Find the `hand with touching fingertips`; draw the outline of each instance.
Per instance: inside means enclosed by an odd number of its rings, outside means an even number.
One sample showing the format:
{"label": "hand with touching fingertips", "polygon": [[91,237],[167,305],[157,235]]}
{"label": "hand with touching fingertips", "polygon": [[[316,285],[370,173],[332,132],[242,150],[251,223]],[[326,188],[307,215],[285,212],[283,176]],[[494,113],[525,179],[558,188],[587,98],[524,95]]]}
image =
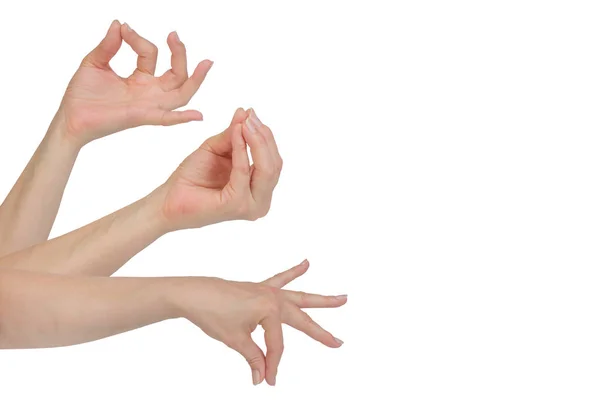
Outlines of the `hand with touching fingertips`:
{"label": "hand with touching fingertips", "polygon": [[[245,110],[239,108],[235,113],[228,128],[221,133],[208,139],[195,151],[184,160],[163,186],[164,200],[163,213],[171,230],[201,227],[219,222],[238,219],[255,220],[266,215],[270,208],[273,192],[278,182],[283,163],[271,129],[260,120],[253,109]],[[247,146],[252,154],[253,164],[250,167]]]}
{"label": "hand with touching fingertips", "polygon": [[[60,107],[59,114],[64,121],[67,137],[81,147],[94,140],[119,131],[143,125],[174,125],[203,119],[202,113],[195,110],[173,111],[186,105],[197,91],[205,78],[213,63],[207,60],[200,62],[191,76],[188,76],[186,50],[176,32],[170,33],[166,41],[172,53],[171,60],[171,69],[157,78],[155,74],[158,52],[156,46],[141,36],[127,24],[121,24],[117,21],[113,21],[105,37],[96,48],[86,56],[68,86]],[[138,54],[137,67],[128,78],[119,77],[108,64],[121,47],[123,40]]]}
{"label": "hand with touching fingertips", "polygon": [[[172,302],[176,310],[176,315],[187,319],[202,329],[205,333],[241,354],[247,361],[251,369],[253,383],[257,385],[264,380],[270,385],[275,385],[278,369],[284,348],[282,324],[289,325],[328,347],[335,348],[341,347],[343,342],[317,324],[302,308],[337,308],[347,303],[347,295],[325,296],[281,289],[288,284],[308,271],[309,264],[306,260],[300,264],[260,283],[228,281],[216,278],[202,278],[187,280],[178,284],[174,292]],[[266,356],[252,338],[251,334],[260,324],[265,332]]]}

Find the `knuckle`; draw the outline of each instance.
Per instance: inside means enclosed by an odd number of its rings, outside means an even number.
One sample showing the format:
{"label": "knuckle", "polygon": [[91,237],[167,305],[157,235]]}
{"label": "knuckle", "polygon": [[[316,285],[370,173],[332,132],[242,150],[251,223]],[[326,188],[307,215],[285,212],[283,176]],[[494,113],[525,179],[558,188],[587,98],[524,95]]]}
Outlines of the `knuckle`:
{"label": "knuckle", "polygon": [[258,218],[263,218],[268,214],[268,210],[262,209],[261,208],[261,212],[260,210],[257,215],[258,215]]}
{"label": "knuckle", "polygon": [[258,208],[250,209],[246,214],[246,218],[251,221],[255,221],[267,215],[268,209],[264,211],[264,207],[256,207]]}
{"label": "knuckle", "polygon": [[270,210],[271,203],[269,202],[267,203],[261,207],[260,212],[261,217],[265,217],[268,213]]}
{"label": "knuckle", "polygon": [[277,167],[275,164],[269,163],[262,168],[262,172],[267,176],[270,178],[275,177],[277,174]]}
{"label": "knuckle", "polygon": [[149,43],[147,53],[151,56],[156,56],[158,53],[158,47],[152,43]]}
{"label": "knuckle", "polygon": [[276,342],[271,345],[271,350],[275,352],[280,354],[284,352],[284,344],[281,342]]}
{"label": "knuckle", "polygon": [[259,213],[256,212],[256,210],[249,209],[242,215],[244,215],[246,220],[251,221],[255,221],[259,219],[260,217]]}
{"label": "knuckle", "polygon": [[315,324],[314,320],[307,314],[305,313],[302,317],[302,322],[307,325],[309,325],[311,326]]}
{"label": "knuckle", "polygon": [[262,360],[261,357],[256,354],[255,354],[245,357],[249,365],[254,367],[259,365],[262,364]]}
{"label": "knuckle", "polygon": [[261,309],[267,313],[267,315],[278,315],[280,312],[280,307],[278,293],[278,289],[269,286],[263,285],[261,288],[262,294],[261,305]]}
{"label": "knuckle", "polygon": [[299,292],[299,306],[302,308],[306,307],[306,306],[308,302],[308,297],[307,293],[303,292]]}

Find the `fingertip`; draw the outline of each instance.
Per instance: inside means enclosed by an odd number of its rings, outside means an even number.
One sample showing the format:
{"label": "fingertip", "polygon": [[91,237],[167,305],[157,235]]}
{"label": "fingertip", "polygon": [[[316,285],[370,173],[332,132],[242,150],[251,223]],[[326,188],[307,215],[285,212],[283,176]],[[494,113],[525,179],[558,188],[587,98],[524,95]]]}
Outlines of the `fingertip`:
{"label": "fingertip", "polygon": [[121,25],[119,21],[117,20],[113,20],[107,32],[106,37],[106,38],[111,40],[113,44],[119,41],[120,43],[122,36],[120,30]]}
{"label": "fingertip", "polygon": [[204,79],[207,73],[208,73],[212,66],[213,62],[209,60],[204,60],[197,65],[191,77],[189,78],[195,81],[195,85],[198,86]]}
{"label": "fingertip", "polygon": [[238,124],[242,123],[245,119],[246,118],[246,114],[244,110],[241,108],[237,108],[234,114],[230,125]]}
{"label": "fingertip", "polygon": [[193,120],[199,121],[203,121],[203,115],[200,111],[194,110],[193,110],[195,114]]}
{"label": "fingertip", "polygon": [[196,69],[197,70],[206,70],[206,71],[210,70],[214,63],[212,60],[205,59],[199,63]]}
{"label": "fingertip", "polygon": [[334,307],[340,307],[346,304],[348,299],[348,296],[346,295],[339,295],[333,297],[335,305]]}

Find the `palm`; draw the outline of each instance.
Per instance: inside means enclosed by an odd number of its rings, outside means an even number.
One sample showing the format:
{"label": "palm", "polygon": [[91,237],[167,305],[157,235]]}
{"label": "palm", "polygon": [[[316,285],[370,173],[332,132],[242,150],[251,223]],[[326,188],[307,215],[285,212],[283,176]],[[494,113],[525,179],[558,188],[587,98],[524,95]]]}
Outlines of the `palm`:
{"label": "palm", "polygon": [[67,89],[64,102],[71,131],[84,132],[94,136],[100,136],[132,127],[142,123],[143,117],[161,110],[160,98],[164,96],[164,91],[156,84],[157,80],[154,76],[125,79],[121,78],[111,70],[105,70],[87,66],[82,66],[76,73]]}
{"label": "palm", "polygon": [[[271,130],[260,122],[253,110],[244,111],[241,107],[235,113],[229,126],[225,131],[206,140],[198,149],[185,159],[171,176],[165,185],[163,209],[165,215],[176,229],[197,227],[233,219],[255,220],[266,215],[269,209],[273,191],[278,180],[282,163]],[[251,167],[247,150],[249,146],[253,163]]]}
{"label": "palm", "polygon": [[[220,220],[228,219],[228,207],[234,195],[231,183],[231,176],[233,161],[232,137],[236,128],[241,129],[240,124],[246,117],[244,110],[238,109],[234,115],[229,127],[223,132],[208,139],[195,151],[186,158],[168,180],[168,192],[165,205],[165,212],[175,220],[184,221],[186,225],[202,225],[214,223]],[[203,218],[210,218],[210,220],[193,221],[196,216]]]}
{"label": "palm", "polygon": [[[157,54],[156,47],[133,31],[126,25],[121,26],[118,22],[114,22],[100,45],[86,57],[67,88],[62,104],[69,133],[77,138],[82,144],[118,131],[146,124],[159,125],[169,125],[202,119],[202,115],[197,111],[191,110],[178,112],[173,110],[186,104],[198,89],[212,63],[207,61],[201,62],[192,77],[188,78],[185,52],[185,48],[174,33],[168,36],[168,42],[172,52],[172,68],[159,78],[154,76]],[[121,78],[112,70],[108,63],[120,48],[123,39],[139,54],[138,67],[129,78]]]}
{"label": "palm", "polygon": [[171,201],[171,208],[175,209],[178,214],[183,216],[202,215],[214,215],[226,201],[227,191],[223,189],[228,185],[232,164],[231,155],[220,155],[214,152],[205,143],[196,151],[189,156],[180,166],[173,176],[173,185],[169,197]]}

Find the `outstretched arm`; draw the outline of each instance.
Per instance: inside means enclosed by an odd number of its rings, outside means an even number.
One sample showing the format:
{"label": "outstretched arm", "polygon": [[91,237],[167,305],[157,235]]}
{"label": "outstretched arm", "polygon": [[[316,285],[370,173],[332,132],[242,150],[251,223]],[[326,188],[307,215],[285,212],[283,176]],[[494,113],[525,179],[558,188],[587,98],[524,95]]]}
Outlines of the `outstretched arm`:
{"label": "outstretched arm", "polygon": [[[240,353],[250,364],[254,385],[266,379],[273,386],[283,350],[282,323],[288,324],[329,347],[338,348],[342,343],[312,320],[301,308],[317,308],[338,307],[346,303],[346,296],[324,296],[284,290],[280,288],[307,271],[308,265],[306,261],[297,266],[260,283],[236,282],[213,278],[180,277],[176,278],[115,278],[71,276],[20,271],[11,269],[0,271],[0,349],[13,348],[32,348],[66,346],[95,340],[172,318],[186,318],[201,328],[204,332]],[[251,334],[259,324],[265,329],[266,355],[252,339]]]}
{"label": "outstretched arm", "polygon": [[[213,63],[206,59],[198,65],[191,77],[188,77],[185,47],[175,32],[169,35],[167,41],[172,53],[172,68],[160,77],[154,77],[157,58],[156,47],[129,27],[114,21],[100,44],[86,56],[69,84],[57,113],[40,145],[27,166],[0,208],[0,257],[45,241],[48,237],[57,214],[65,187],[78,154],[82,146],[94,140],[118,131],[142,125],[170,125],[202,119],[202,114],[197,110],[172,111],[186,104],[197,91]],[[111,68],[109,63],[121,46],[123,40],[139,54],[138,67],[129,78],[121,78]]]}
{"label": "outstretched arm", "polygon": [[0,348],[36,348],[66,346],[95,340],[124,332],[167,319],[175,316],[166,301],[165,289],[170,278],[108,278],[71,276],[20,271],[8,269],[0,272]]}
{"label": "outstretched arm", "polygon": [[[7,268],[46,272],[103,276],[110,276],[132,257],[167,232],[181,229],[196,228],[232,219],[254,219],[264,216],[269,209],[272,193],[277,183],[281,164],[273,136],[269,128],[258,120],[253,110],[247,112],[238,108],[227,130],[210,138],[186,159],[166,182],[146,197],[110,215],[81,228],[57,238],[0,258],[0,270]],[[250,167],[246,144],[248,143],[253,156],[254,166]]]}
{"label": "outstretched arm", "polygon": [[72,232],[37,245],[8,255],[0,259],[0,269],[16,269],[51,273],[105,276],[110,276],[136,254],[167,232],[167,227],[164,220],[161,216],[161,191],[158,190],[152,194],[114,213]]}

